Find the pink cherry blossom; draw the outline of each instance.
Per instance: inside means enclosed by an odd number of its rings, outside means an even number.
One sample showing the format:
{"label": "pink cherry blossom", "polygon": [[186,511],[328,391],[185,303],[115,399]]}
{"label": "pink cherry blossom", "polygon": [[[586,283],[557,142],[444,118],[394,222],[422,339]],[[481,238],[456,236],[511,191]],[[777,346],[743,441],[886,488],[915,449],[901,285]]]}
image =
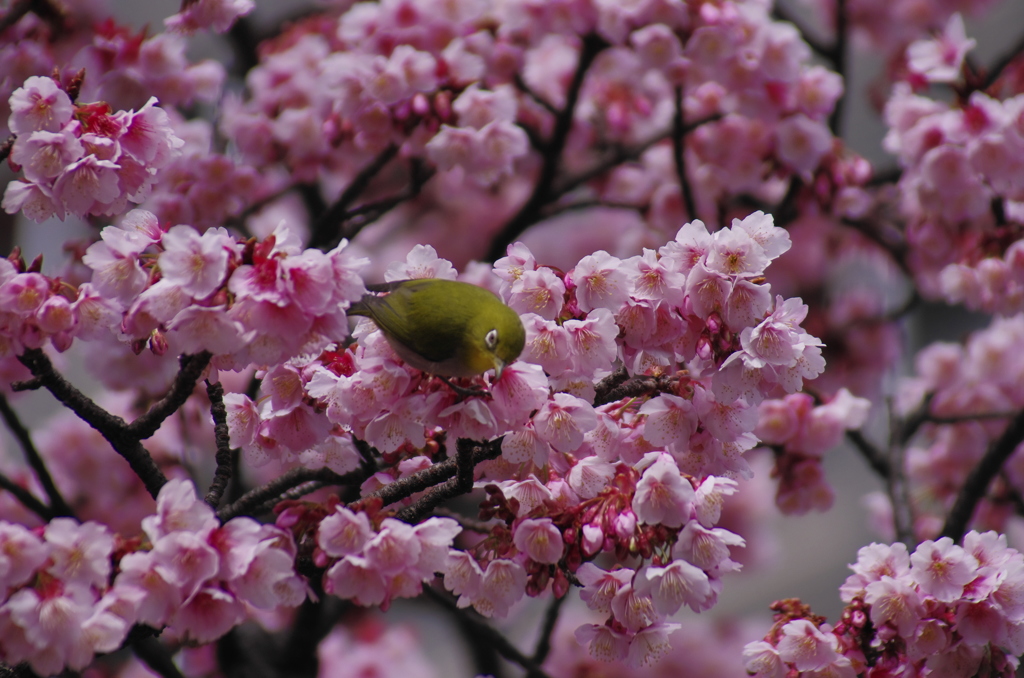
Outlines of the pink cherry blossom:
{"label": "pink cherry blossom", "polygon": [[786,624],[782,629],[783,637],[778,644],[779,655],[782,660],[791,663],[800,671],[808,671],[820,669],[833,662],[836,656],[835,636],[827,635],[806,620],[795,620]]}
{"label": "pink cherry blossom", "polygon": [[533,560],[540,563],[556,563],[561,559],[564,547],[561,534],[549,519],[527,519],[520,523],[514,531],[513,542],[520,551],[526,554]]}
{"label": "pink cherry blossom", "polygon": [[40,130],[51,132],[56,132],[71,120],[73,108],[71,100],[52,78],[46,77],[34,76],[27,79],[22,86],[14,91],[10,99],[11,117],[8,125],[14,134],[25,134]]}
{"label": "pink cherry blossom", "polygon": [[644,471],[638,483],[632,505],[633,510],[641,522],[651,524],[661,524],[671,527],[680,527],[688,520],[695,496],[692,485],[682,477],[672,457],[666,454],[651,453],[657,457]]}

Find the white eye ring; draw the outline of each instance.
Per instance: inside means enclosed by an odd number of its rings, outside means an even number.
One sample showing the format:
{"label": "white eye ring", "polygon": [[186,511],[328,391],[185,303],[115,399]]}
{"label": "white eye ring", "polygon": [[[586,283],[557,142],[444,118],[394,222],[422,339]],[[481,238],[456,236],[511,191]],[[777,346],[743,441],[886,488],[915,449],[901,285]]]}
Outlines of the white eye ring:
{"label": "white eye ring", "polygon": [[485,343],[488,349],[494,350],[497,344],[498,340],[498,333],[497,329],[491,329],[485,336]]}

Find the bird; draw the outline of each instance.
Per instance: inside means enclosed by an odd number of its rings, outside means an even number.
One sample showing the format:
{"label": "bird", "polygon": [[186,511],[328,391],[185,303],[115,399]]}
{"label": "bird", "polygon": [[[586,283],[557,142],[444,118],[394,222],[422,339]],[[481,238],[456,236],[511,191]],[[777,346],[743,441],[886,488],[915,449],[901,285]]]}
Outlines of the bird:
{"label": "bird", "polygon": [[414,368],[441,377],[458,392],[465,390],[451,384],[446,377],[459,378],[474,377],[493,369],[497,381],[507,366],[518,358],[525,345],[525,331],[518,314],[490,291],[470,283],[441,279],[410,279],[367,287],[374,291],[388,292],[382,295],[367,293],[346,311],[351,315],[367,317],[373,321],[402,360]]}

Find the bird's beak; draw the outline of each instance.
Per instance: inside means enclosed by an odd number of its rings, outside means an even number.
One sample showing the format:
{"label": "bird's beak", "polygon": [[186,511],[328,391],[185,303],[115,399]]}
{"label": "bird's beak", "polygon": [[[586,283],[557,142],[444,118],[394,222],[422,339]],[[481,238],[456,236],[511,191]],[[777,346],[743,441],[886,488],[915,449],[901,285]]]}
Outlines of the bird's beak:
{"label": "bird's beak", "polygon": [[494,358],[495,368],[495,382],[500,380],[502,374],[505,368],[505,362],[498,358]]}

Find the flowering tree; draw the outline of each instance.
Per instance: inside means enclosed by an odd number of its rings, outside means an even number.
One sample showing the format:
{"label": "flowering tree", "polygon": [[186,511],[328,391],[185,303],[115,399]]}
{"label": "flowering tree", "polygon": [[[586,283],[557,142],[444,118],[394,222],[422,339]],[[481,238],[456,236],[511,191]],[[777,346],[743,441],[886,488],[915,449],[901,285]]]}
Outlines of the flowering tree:
{"label": "flowering tree", "polygon": [[[366,612],[421,595],[456,617],[483,676],[509,673],[500,656],[532,678],[587,675],[1012,676],[1024,651],[1024,558],[1006,538],[1024,502],[1024,80],[1024,44],[993,65],[977,64],[959,11],[987,9],[978,0],[808,0],[819,15],[805,21],[764,0],[398,0],[325,3],[263,36],[250,24],[251,0],[186,0],[160,33],[136,32],[86,0],[13,0],[0,18],[0,152],[12,172],[1,206],[24,226],[63,234],[55,220],[87,221],[94,235],[65,243],[70,260],[59,269],[15,247],[0,266],[0,412],[16,444],[0,469],[0,673],[25,676],[87,670],[90,676],[255,676],[429,675],[408,632]],[[778,512],[828,511],[834,498],[821,458],[846,438],[889,490],[873,504],[886,541],[862,548],[839,595],[847,608],[831,623],[794,597],[776,602],[771,630],[682,628],[676,613],[712,609],[766,510],[758,488],[772,482]],[[377,282],[415,278],[459,279],[491,289],[520,316],[527,335],[522,356],[501,372],[448,382],[407,365],[369,319],[352,323],[345,313]],[[866,47],[886,57],[876,85],[897,171],[876,171],[841,139],[846,63]],[[905,349],[900,327],[925,304],[960,304],[994,318],[961,344],[933,343],[915,355],[913,375],[894,379]],[[236,49],[233,65],[189,61],[185,52],[195,32],[217,32]],[[516,645],[501,631],[503,619],[533,613],[524,598],[545,601],[534,647]],[[64,408],[51,422],[28,431],[19,395],[47,390]],[[97,383],[83,392],[67,375],[82,365]]]}

